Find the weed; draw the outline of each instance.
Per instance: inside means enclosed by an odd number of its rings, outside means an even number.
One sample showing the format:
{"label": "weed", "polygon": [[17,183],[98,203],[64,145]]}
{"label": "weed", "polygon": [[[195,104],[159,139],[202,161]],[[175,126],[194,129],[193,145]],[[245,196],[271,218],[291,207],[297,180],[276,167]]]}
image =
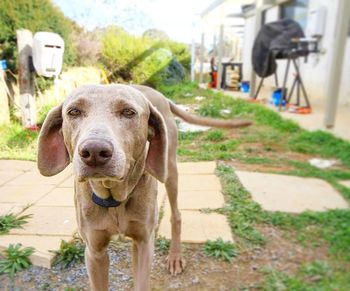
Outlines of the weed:
{"label": "weed", "polygon": [[159,237],[156,239],[156,243],[155,243],[157,251],[162,254],[164,254],[168,253],[170,246],[170,240],[169,240],[164,237]]}
{"label": "weed", "polygon": [[203,249],[204,253],[208,256],[214,257],[217,259],[226,260],[224,261],[232,262],[234,257],[236,257],[239,253],[239,252],[234,244],[230,242],[224,242],[222,238],[218,238],[218,239],[214,241],[210,241],[210,240],[206,241],[203,247]]}
{"label": "weed", "polygon": [[27,269],[31,264],[30,259],[29,261],[29,256],[34,253],[34,248],[21,248],[21,244],[15,244],[17,245],[10,244],[4,251],[4,258],[0,260],[0,274],[7,274],[10,278],[12,282],[17,272]]}
{"label": "weed", "polygon": [[8,214],[0,216],[0,235],[8,233],[11,229],[18,228],[22,228],[22,227],[26,222],[27,224],[27,219],[31,217],[31,215],[25,215],[19,216],[11,213],[9,214]]}
{"label": "weed", "polygon": [[84,253],[85,247],[80,240],[75,240],[72,242],[67,242],[63,240],[61,242],[60,249],[57,251],[50,251],[56,254],[56,257],[53,264],[56,265],[60,265],[62,269],[63,268],[67,268],[71,265],[73,264],[82,262],[84,257]]}
{"label": "weed", "polygon": [[208,132],[205,138],[205,140],[216,142],[224,140],[225,138],[224,132],[221,130],[212,130]]}

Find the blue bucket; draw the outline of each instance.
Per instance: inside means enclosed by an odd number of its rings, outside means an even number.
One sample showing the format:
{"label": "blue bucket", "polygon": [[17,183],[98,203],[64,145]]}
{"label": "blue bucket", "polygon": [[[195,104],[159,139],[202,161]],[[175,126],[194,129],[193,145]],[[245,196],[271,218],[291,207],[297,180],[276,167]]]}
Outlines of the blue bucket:
{"label": "blue bucket", "polygon": [[244,81],[242,82],[241,83],[241,92],[248,93],[250,89],[250,85],[248,81]]}
{"label": "blue bucket", "polygon": [[280,106],[281,100],[282,102],[282,107],[283,106],[287,105],[285,100],[282,101],[282,89],[280,88],[279,88],[274,91],[273,91],[271,103],[272,104],[276,106]]}

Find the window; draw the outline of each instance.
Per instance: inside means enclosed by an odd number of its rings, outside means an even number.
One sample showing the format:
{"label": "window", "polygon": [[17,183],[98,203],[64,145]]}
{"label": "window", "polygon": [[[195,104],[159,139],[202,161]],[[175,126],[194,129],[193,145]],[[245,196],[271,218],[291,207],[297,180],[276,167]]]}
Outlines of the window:
{"label": "window", "polygon": [[303,29],[305,30],[306,28],[308,12],[308,8],[309,0],[293,0],[281,5],[281,18],[284,19],[292,19],[298,22]]}

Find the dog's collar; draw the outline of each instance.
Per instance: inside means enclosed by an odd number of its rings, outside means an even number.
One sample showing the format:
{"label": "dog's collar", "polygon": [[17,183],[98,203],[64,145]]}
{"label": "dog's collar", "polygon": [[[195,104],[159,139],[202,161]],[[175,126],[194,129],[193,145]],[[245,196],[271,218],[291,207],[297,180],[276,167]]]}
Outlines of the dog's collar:
{"label": "dog's collar", "polygon": [[92,201],[96,204],[102,207],[108,208],[113,207],[117,207],[121,205],[123,203],[120,201],[115,200],[112,196],[111,196],[106,199],[101,198],[98,196],[93,192],[92,195]]}

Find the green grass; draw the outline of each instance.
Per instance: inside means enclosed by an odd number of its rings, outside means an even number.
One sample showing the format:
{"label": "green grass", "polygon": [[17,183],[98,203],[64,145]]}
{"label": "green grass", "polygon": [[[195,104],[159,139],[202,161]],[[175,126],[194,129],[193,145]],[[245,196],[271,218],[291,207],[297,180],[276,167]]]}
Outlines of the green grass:
{"label": "green grass", "polygon": [[210,130],[206,135],[205,140],[216,142],[218,142],[226,139],[225,136],[224,132],[221,130]]}
{"label": "green grass", "polygon": [[20,243],[15,245],[11,244],[4,251],[4,258],[0,259],[0,274],[7,274],[10,278],[12,282],[17,272],[27,269],[31,264],[30,259],[29,261],[29,256],[34,253],[34,248],[22,248]]}
{"label": "green grass", "polygon": [[311,291],[320,290],[349,290],[350,284],[350,273],[345,269],[334,264],[330,264],[326,261],[319,261],[317,260],[301,265],[295,275],[289,275],[272,268],[265,268],[261,271],[265,276],[264,281],[260,287],[260,289],[268,291],[273,290],[277,291],[282,290]]}
{"label": "green grass", "polygon": [[65,269],[74,264],[82,262],[84,258],[84,255],[85,247],[80,240],[75,240],[72,242],[67,242],[63,240],[61,242],[60,249],[57,251],[51,251],[56,254],[56,256],[53,263],[54,265],[58,265]]}
{"label": "green grass", "polygon": [[225,214],[228,218],[233,233],[242,239],[243,243],[247,243],[251,245],[262,245],[265,243],[265,239],[261,233],[256,228],[257,224],[265,222],[266,218],[259,204],[255,203],[252,199],[248,191],[241,185],[232,168],[225,166],[218,166],[217,172],[222,181],[223,186],[223,190],[227,197],[228,205],[219,211]]}
{"label": "green grass", "polygon": [[237,248],[233,243],[229,242],[225,242],[222,238],[218,238],[218,239],[214,241],[210,241],[210,240],[206,241],[203,247],[203,250],[206,255],[218,259],[230,262],[232,262],[234,257],[236,257],[239,253],[238,249]]}
{"label": "green grass", "polygon": [[16,123],[12,123],[12,124],[0,126],[0,159],[7,159],[30,160],[36,160],[37,142],[38,133],[23,128],[20,124]]}
{"label": "green grass", "polygon": [[10,213],[11,214],[8,214],[0,216],[0,235],[6,234],[12,229],[24,228],[23,227],[23,225],[27,223],[27,219],[31,217],[31,215],[23,215],[21,216]]}

